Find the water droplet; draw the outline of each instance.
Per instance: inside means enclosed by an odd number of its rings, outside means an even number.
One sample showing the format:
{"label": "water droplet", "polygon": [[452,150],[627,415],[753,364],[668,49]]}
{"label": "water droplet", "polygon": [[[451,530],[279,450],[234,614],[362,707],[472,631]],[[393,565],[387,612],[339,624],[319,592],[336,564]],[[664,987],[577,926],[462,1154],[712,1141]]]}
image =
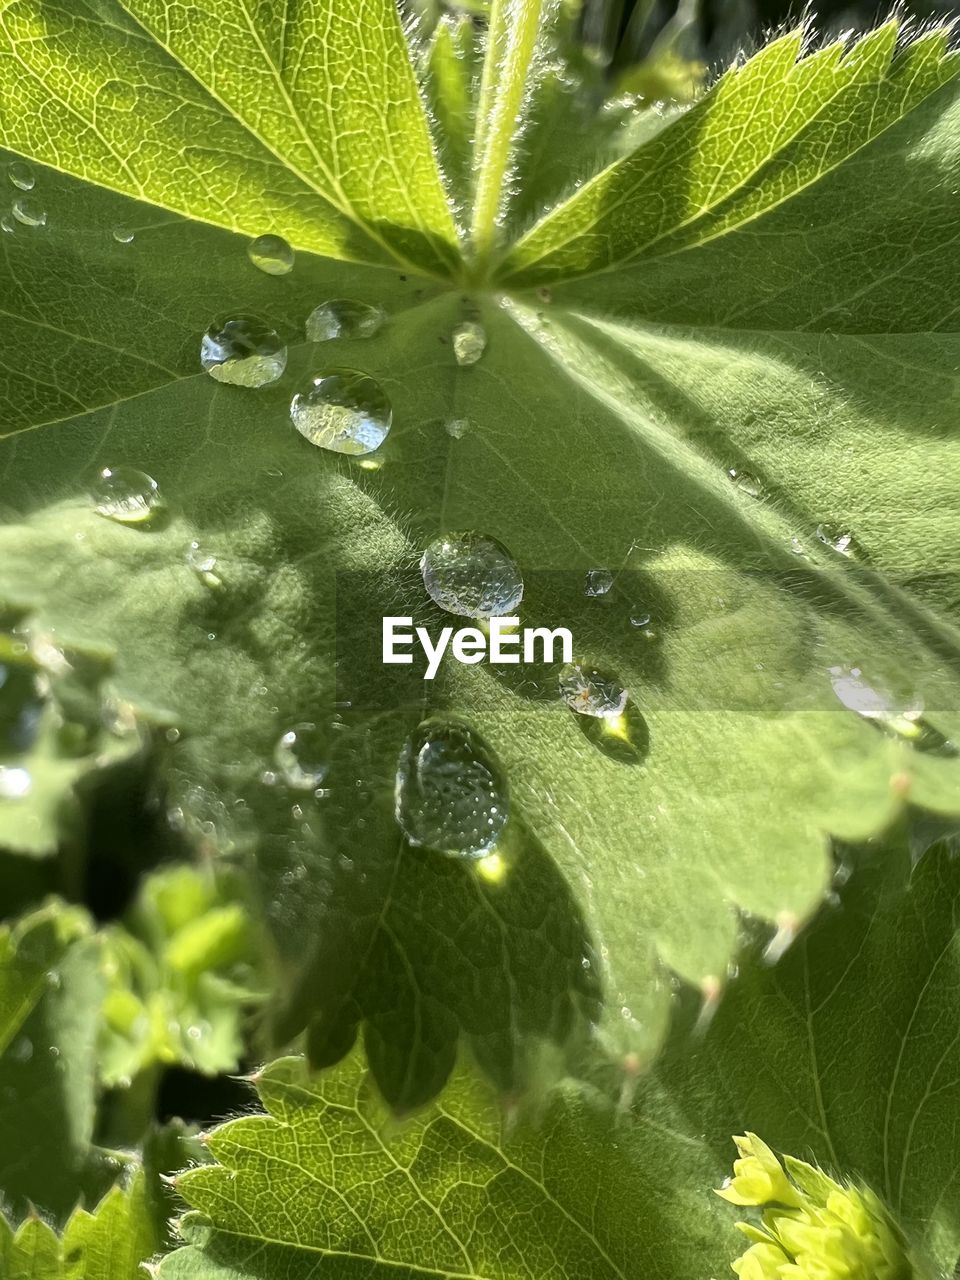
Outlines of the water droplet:
{"label": "water droplet", "polygon": [[806,548],[799,537],[793,536],[790,541],[790,551],[794,554],[801,557],[806,557],[807,553]]}
{"label": "water droplet", "polygon": [[270,275],[279,276],[289,274],[293,269],[295,257],[294,251],[286,240],[273,234],[265,234],[254,239],[249,245],[247,250],[250,261],[260,270]]}
{"label": "water droplet", "polygon": [[308,341],[318,342],[341,338],[368,338],[374,336],[384,324],[386,313],[382,307],[347,299],[334,299],[322,303],[311,312],[306,321],[306,336]]}
{"label": "water droplet", "polygon": [[10,215],[6,214],[0,217],[0,229],[7,234],[14,234],[16,229],[15,223],[13,219]]}
{"label": "water droplet", "polygon": [[626,705],[628,695],[626,689],[616,679],[589,667],[576,663],[564,664],[559,674],[560,695],[570,708],[580,714],[600,718],[616,717],[622,713]]}
{"label": "water droplet", "polygon": [[44,226],[47,221],[47,214],[44,208],[34,199],[24,196],[16,199],[12,206],[11,211],[16,219],[25,226],[36,227]]}
{"label": "water droplet", "polygon": [[26,797],[32,789],[32,780],[28,771],[24,768],[0,766],[0,800],[14,800]]}
{"label": "water droplet", "polygon": [[21,191],[31,191],[35,185],[35,177],[28,164],[22,161],[15,161],[9,164],[7,171],[10,182]]}
{"label": "water droplet", "polygon": [[122,225],[118,225],[113,228],[112,234],[115,241],[124,245],[132,243],[135,238],[135,232],[131,229]]}
{"label": "water droplet", "polygon": [[476,859],[483,857],[497,841],[507,821],[509,810],[509,787],[502,769],[492,750],[479,734],[462,723],[437,718],[424,721],[404,744],[398,760],[395,795],[395,812],[397,821],[411,845],[428,847],[453,857]]}
{"label": "water droplet", "polygon": [[762,496],[763,490],[759,481],[750,473],[734,467],[728,469],[727,474],[731,480],[740,491],[751,497],[758,498]]}
{"label": "water droplet", "polygon": [[392,426],[392,406],[381,385],[366,374],[346,368],[337,368],[310,377],[292,399],[290,410],[291,419],[297,430],[312,444],[341,454],[360,455],[372,452],[383,443]]}
{"label": "water droplet", "polygon": [[602,597],[608,593],[613,584],[614,578],[612,572],[607,569],[599,568],[588,571],[586,575],[584,589],[585,595],[592,597]]}
{"label": "water droplet", "polygon": [[923,735],[923,727],[920,723],[924,707],[923,700],[918,696],[909,700],[896,698],[890,691],[867,680],[859,667],[831,667],[829,672],[832,690],[838,699],[846,708],[903,738],[920,739]]}
{"label": "water droplet", "polygon": [[197,541],[192,541],[189,545],[185,554],[186,563],[197,575],[205,585],[214,588],[222,586],[222,580],[216,571],[217,565],[217,557],[205,551]]}
{"label": "water droplet", "polygon": [[453,349],[457,364],[462,367],[476,364],[484,354],[487,343],[486,331],[482,325],[473,321],[466,321],[457,326],[453,333]]}
{"label": "water droplet", "polygon": [[652,619],[650,613],[645,611],[638,611],[630,615],[630,624],[636,628],[645,628],[649,626]]}
{"label": "water droplet", "polygon": [[448,435],[455,439],[461,439],[466,434],[470,427],[470,423],[468,419],[462,418],[448,419],[445,424],[445,429]]}
{"label": "water droplet", "polygon": [[114,468],[104,468],[99,474],[92,489],[92,494],[97,514],[122,523],[133,524],[147,522],[161,504],[157,482],[147,474],[134,468],[122,466]]}
{"label": "water droplet", "polygon": [[839,554],[852,558],[855,553],[855,544],[853,534],[841,526],[829,523],[820,523],[816,529],[816,537],[824,544],[830,547]]}
{"label": "water droplet", "polygon": [[211,324],[201,340],[200,361],[202,368],[219,382],[250,388],[259,388],[277,381],[283,374],[287,361],[287,350],[276,331],[261,319],[252,315],[242,314],[218,319]]}
{"label": "water droplet", "polygon": [[434,602],[445,611],[461,616],[479,618],[510,615],[518,608],[523,596],[523,581],[518,566],[509,553],[496,539],[476,532],[448,533],[435,540],[424,551],[420,564],[424,585]]}
{"label": "water droplet", "polygon": [[281,779],[287,786],[296,790],[311,791],[320,786],[328,770],[327,747],[324,737],[314,723],[300,723],[286,731],[280,738],[274,751],[274,761]]}

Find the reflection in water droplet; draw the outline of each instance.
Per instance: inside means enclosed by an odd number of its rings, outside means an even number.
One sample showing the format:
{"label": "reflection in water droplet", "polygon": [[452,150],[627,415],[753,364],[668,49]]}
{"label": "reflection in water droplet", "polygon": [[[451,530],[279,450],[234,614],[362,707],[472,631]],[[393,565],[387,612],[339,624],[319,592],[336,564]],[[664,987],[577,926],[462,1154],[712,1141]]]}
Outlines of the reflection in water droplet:
{"label": "reflection in water droplet", "polygon": [[280,236],[265,234],[254,239],[249,245],[247,250],[250,261],[260,270],[268,274],[276,276],[289,274],[294,266],[295,254],[288,242]]}
{"label": "reflection in water droplet", "polygon": [[311,376],[291,400],[290,415],[295,427],[310,443],[335,452],[351,455],[360,455],[372,452],[383,443],[392,426],[392,405],[379,383],[367,375],[351,369],[338,368]]}
{"label": "reflection in water droplet", "polygon": [[280,737],[274,752],[274,763],[282,781],[290,788],[303,791],[311,791],[320,786],[328,770],[327,745],[316,724],[307,722],[295,725]]}
{"label": "reflection in water droplet", "polygon": [[135,238],[135,232],[126,226],[118,225],[113,228],[112,233],[114,240],[121,244],[131,244]]}
{"label": "reflection in water droplet", "polygon": [[839,554],[852,558],[855,553],[855,547],[853,534],[840,526],[829,523],[820,523],[816,529],[816,536],[821,542],[830,547]]}
{"label": "reflection in water droplet", "polygon": [[903,738],[918,739],[923,735],[923,729],[920,723],[924,708],[922,699],[918,696],[910,700],[897,699],[890,691],[867,681],[859,667],[831,667],[829,672],[832,690],[838,699],[846,708]]}
{"label": "reflection in water droplet", "polygon": [[461,366],[470,366],[476,364],[484,354],[487,343],[486,331],[481,324],[473,321],[464,321],[453,332],[453,349],[457,364]]}
{"label": "reflection in water droplet", "polygon": [[24,768],[0,766],[0,800],[17,800],[25,797],[30,793],[32,786],[32,780],[28,771]]}
{"label": "reflection in water droplet", "polygon": [[481,858],[493,847],[505,826],[509,812],[509,788],[505,774],[494,753],[480,735],[462,723],[438,718],[424,721],[406,741],[399,755],[396,774],[395,811],[397,821],[411,845],[428,847],[451,856],[467,859]]}
{"label": "reflection in water droplet", "polygon": [[614,578],[612,572],[607,569],[599,568],[588,571],[586,575],[584,589],[585,595],[592,597],[601,597],[608,593],[613,584]]}
{"label": "reflection in water droplet", "polygon": [[347,299],[334,299],[322,303],[311,312],[306,322],[306,336],[309,342],[317,342],[342,338],[368,338],[374,336],[383,325],[386,313],[382,307]]}
{"label": "reflection in water droplet", "polygon": [[463,418],[448,419],[445,424],[445,429],[448,435],[456,439],[461,439],[466,434],[470,427],[469,419]]}
{"label": "reflection in water droplet", "polygon": [[219,318],[211,324],[201,340],[200,361],[202,368],[219,382],[250,388],[259,388],[277,381],[283,374],[287,361],[287,349],[276,331],[261,319],[252,315],[243,314],[235,316]]}
{"label": "reflection in water droplet", "polygon": [[10,182],[21,191],[31,191],[35,185],[35,177],[29,165],[22,161],[15,161],[9,164],[7,171]]}
{"label": "reflection in water droplet", "polygon": [[136,524],[148,521],[160,505],[160,497],[157,483],[152,477],[134,468],[122,466],[114,468],[104,468],[99,474],[91,490],[97,514],[122,523]]}
{"label": "reflection in water droplet", "polygon": [[760,483],[753,475],[738,468],[729,468],[727,473],[729,477],[739,490],[751,497],[757,498],[761,496],[763,491]]}
{"label": "reflection in water droplet", "polygon": [[214,588],[222,586],[222,580],[217,572],[217,557],[205,551],[197,541],[192,541],[189,545],[185,554],[186,563],[196,574],[205,585]]}
{"label": "reflection in water droplet", "polygon": [[434,602],[446,611],[461,616],[479,618],[510,616],[516,609],[523,598],[523,581],[519,568],[507,550],[494,538],[475,532],[460,532],[446,534],[432,542],[423,553],[420,564],[424,585]]}
{"label": "reflection in water droplet", "polygon": [[568,663],[563,666],[559,674],[559,685],[561,697],[573,711],[583,715],[606,718],[620,715],[625,708],[628,696],[626,688],[614,678],[589,667],[576,663]]}
{"label": "reflection in water droplet", "polygon": [[14,201],[11,210],[15,218],[24,225],[32,227],[40,227],[45,225],[47,221],[47,214],[44,208],[35,200],[24,195]]}

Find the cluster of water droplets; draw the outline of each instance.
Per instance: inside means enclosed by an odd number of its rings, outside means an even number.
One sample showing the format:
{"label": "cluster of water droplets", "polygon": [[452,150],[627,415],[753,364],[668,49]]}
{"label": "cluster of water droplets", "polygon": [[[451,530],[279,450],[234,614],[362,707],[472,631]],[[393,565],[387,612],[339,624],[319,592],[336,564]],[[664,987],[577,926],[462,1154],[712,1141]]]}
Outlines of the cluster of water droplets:
{"label": "cluster of water droplets", "polygon": [[18,225],[31,228],[37,228],[45,226],[47,222],[47,212],[41,201],[33,194],[36,183],[35,175],[30,167],[23,161],[13,161],[7,167],[7,176],[10,184],[18,194],[13,196],[8,212],[0,216],[0,230],[8,234],[14,234]]}

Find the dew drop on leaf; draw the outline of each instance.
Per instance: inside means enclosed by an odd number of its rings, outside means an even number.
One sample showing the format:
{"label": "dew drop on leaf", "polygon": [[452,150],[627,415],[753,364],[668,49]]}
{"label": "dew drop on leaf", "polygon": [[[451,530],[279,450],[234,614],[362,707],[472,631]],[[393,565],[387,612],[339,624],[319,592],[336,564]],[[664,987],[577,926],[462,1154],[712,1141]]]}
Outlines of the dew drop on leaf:
{"label": "dew drop on leaf", "polygon": [[361,455],[373,452],[383,443],[392,426],[392,407],[386,393],[376,380],[361,372],[345,368],[336,368],[310,377],[292,399],[290,410],[291,420],[298,431],[312,444],[342,454]]}
{"label": "dew drop on leaf", "polygon": [[316,724],[305,722],[293,726],[281,735],[274,752],[274,763],[280,780],[293,790],[312,791],[320,786],[328,770],[326,743]]}
{"label": "dew drop on leaf", "polygon": [[0,219],[0,230],[7,234],[14,234],[16,229],[15,223],[13,219],[9,214],[5,214]]}
{"label": "dew drop on leaf", "polygon": [[610,570],[602,568],[587,571],[584,587],[584,594],[590,597],[601,597],[606,595],[612,587],[614,578]]}
{"label": "dew drop on leaf", "polygon": [[649,626],[652,620],[650,613],[645,611],[638,611],[630,615],[630,622],[631,626],[641,629]]}
{"label": "dew drop on leaf", "polygon": [[250,388],[259,388],[277,381],[283,374],[287,361],[287,350],[276,331],[260,318],[252,315],[239,315],[219,318],[211,324],[201,340],[200,361],[202,368],[216,380],[223,383]]}
{"label": "dew drop on leaf", "polygon": [[816,535],[819,541],[841,555],[851,558],[855,555],[855,546],[853,534],[848,530],[838,525],[824,522],[818,525],[816,529]]}
{"label": "dew drop on leaf", "polygon": [[293,269],[295,257],[294,250],[284,238],[271,234],[264,234],[251,241],[247,250],[250,261],[260,270],[270,275],[279,276],[289,274]]}
{"label": "dew drop on leaf", "polygon": [[448,435],[455,439],[461,439],[466,434],[470,427],[469,420],[464,418],[454,418],[446,421],[444,425]]}
{"label": "dew drop on leaf", "polygon": [[453,350],[457,364],[462,367],[476,364],[483,356],[487,343],[486,331],[482,325],[473,321],[466,321],[457,326],[453,333]]}
{"label": "dew drop on leaf", "polygon": [[222,580],[217,572],[217,557],[204,550],[199,542],[193,540],[189,545],[185,554],[186,563],[206,586],[215,588],[223,585]]}
{"label": "dew drop on leaf", "polygon": [[122,225],[118,225],[113,228],[112,234],[115,241],[124,245],[132,243],[135,238],[135,232],[127,227]]}
{"label": "dew drop on leaf", "polygon": [[14,161],[8,167],[7,171],[10,182],[21,191],[31,191],[35,185],[35,177],[29,165],[22,161]]}
{"label": "dew drop on leaf", "polygon": [[114,468],[104,468],[98,475],[91,491],[97,514],[121,523],[136,524],[148,521],[160,505],[160,498],[157,482],[144,472],[130,467],[121,466]]}
{"label": "dew drop on leaf", "polygon": [[475,532],[452,532],[433,541],[423,553],[420,566],[425,588],[436,604],[445,611],[461,616],[479,618],[511,615],[523,598],[523,579],[517,564],[503,545],[490,536]]}
{"label": "dew drop on leaf", "polygon": [[334,299],[322,303],[311,312],[306,321],[306,337],[311,343],[341,338],[368,338],[374,336],[384,324],[386,313],[382,307],[347,299]]}
{"label": "dew drop on leaf", "polygon": [[888,690],[868,680],[859,667],[836,666],[831,668],[829,673],[832,690],[842,705],[864,718],[872,721],[902,737],[909,738],[918,737],[922,734],[919,722],[923,713],[923,700],[918,697],[911,699],[898,699]]}
{"label": "dew drop on leaf", "polygon": [[570,708],[579,714],[599,718],[615,717],[622,713],[626,705],[628,695],[625,687],[615,678],[590,667],[575,662],[563,665],[559,674],[559,687],[561,696]]}
{"label": "dew drop on leaf", "polygon": [[493,751],[478,733],[460,722],[439,718],[424,721],[405,742],[398,759],[395,794],[395,817],[408,841],[457,858],[480,859],[494,846],[506,823],[509,812],[509,788],[505,774]]}
{"label": "dew drop on leaf", "polygon": [[0,800],[15,800],[24,798],[30,793],[32,786],[32,778],[25,768],[0,766]]}
{"label": "dew drop on leaf", "polygon": [[16,219],[25,226],[36,227],[44,226],[47,221],[47,214],[44,207],[31,197],[24,196],[16,199],[13,203],[11,211]]}
{"label": "dew drop on leaf", "polygon": [[751,474],[738,468],[728,468],[727,474],[738,490],[751,497],[758,498],[762,496],[763,490],[759,480]]}

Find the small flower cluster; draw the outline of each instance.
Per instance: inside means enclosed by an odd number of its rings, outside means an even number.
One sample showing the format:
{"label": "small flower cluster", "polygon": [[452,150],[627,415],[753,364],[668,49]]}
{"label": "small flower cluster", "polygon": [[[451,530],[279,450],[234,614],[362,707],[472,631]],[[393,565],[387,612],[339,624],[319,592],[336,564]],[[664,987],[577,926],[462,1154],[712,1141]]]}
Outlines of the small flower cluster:
{"label": "small flower cluster", "polygon": [[734,1163],[734,1176],[716,1193],[736,1206],[763,1208],[760,1227],[742,1221],[736,1226],[753,1243],[731,1267],[741,1280],[913,1280],[914,1270],[906,1254],[904,1245],[880,1201],[870,1190],[841,1185],[813,1166],[786,1155],[782,1162],[754,1133],[734,1138],[740,1157]]}

